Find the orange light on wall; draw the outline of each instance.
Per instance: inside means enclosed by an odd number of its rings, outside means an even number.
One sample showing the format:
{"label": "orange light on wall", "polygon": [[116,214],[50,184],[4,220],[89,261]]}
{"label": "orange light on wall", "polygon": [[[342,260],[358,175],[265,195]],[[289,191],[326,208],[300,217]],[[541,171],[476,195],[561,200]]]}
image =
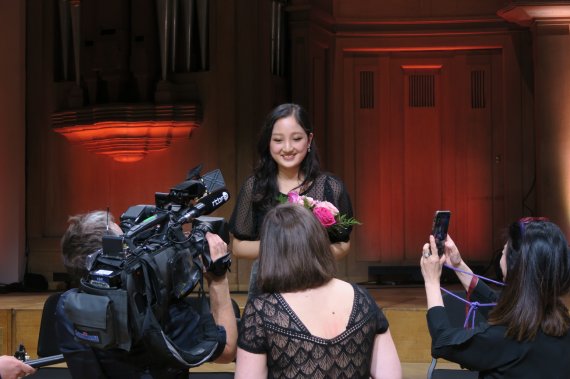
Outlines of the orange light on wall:
{"label": "orange light on wall", "polygon": [[84,108],[54,113],[52,117],[52,125],[55,131],[68,139],[71,143],[76,143],[97,154],[107,155],[119,162],[135,162],[140,160],[150,153],[164,150],[168,148],[174,140],[189,138],[194,128],[199,127],[202,119],[198,104],[150,105],[117,105],[101,107]]}

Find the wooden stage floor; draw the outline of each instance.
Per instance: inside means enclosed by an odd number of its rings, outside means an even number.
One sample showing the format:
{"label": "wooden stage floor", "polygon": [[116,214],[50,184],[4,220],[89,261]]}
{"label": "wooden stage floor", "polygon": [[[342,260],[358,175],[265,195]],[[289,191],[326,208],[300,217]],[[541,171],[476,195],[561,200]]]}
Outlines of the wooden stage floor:
{"label": "wooden stage floor", "polygon": [[[425,315],[426,311],[426,302],[424,288],[420,286],[411,287],[393,286],[380,287],[372,285],[365,285],[378,303],[383,309],[390,324],[390,330],[396,345],[406,379],[416,379],[425,378],[428,366],[431,360],[430,349],[431,340],[428,333]],[[42,309],[46,298],[52,293],[14,293],[0,294],[0,353],[12,355],[20,343],[24,344],[31,358],[37,358],[37,341]],[[234,364],[223,365],[215,364],[206,364],[192,371],[210,372],[223,371],[234,371]],[[248,294],[235,292],[231,295],[243,311]],[[443,362],[438,366],[445,365],[452,368],[456,365],[447,362]],[[446,289],[455,290],[460,288],[446,285]],[[570,307],[570,296],[565,302]]]}
{"label": "wooden stage floor", "polygon": [[[424,288],[420,286],[388,286],[362,285],[366,287],[382,308],[407,309],[413,308],[414,309],[421,308],[425,310],[426,306],[425,293]],[[37,293],[27,292],[14,292],[0,294],[0,310],[42,310],[46,298],[53,292],[41,292]],[[243,292],[232,292],[231,296],[239,305],[242,310],[247,299],[247,294]],[[456,289],[459,287],[452,287],[449,289]]]}
{"label": "wooden stage floor", "polygon": [[[404,288],[400,287],[370,287],[369,290],[379,304],[383,308],[390,323],[391,332],[397,343],[402,345],[400,355],[401,359],[414,362],[428,362],[430,358],[427,330],[425,319],[426,302],[423,287]],[[9,293],[0,295],[0,354],[12,354],[21,342],[33,357],[37,347],[37,338],[43,305],[50,292],[42,293]],[[242,311],[247,299],[247,294],[234,292],[231,297],[238,303]]]}

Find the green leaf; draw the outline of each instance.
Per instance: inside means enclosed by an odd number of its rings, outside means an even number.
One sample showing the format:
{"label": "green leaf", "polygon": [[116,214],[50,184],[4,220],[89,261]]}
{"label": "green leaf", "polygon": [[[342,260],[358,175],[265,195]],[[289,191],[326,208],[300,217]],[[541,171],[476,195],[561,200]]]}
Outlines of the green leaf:
{"label": "green leaf", "polygon": [[348,227],[356,225],[361,225],[362,223],[357,220],[353,217],[349,217],[345,214],[340,214],[340,212],[337,216],[337,225],[341,226],[342,227]]}

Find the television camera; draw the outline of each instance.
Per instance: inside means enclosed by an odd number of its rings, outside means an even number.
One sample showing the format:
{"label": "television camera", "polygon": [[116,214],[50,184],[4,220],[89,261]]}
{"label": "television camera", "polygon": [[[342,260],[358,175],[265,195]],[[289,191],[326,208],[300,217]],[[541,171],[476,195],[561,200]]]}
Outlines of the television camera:
{"label": "television camera", "polygon": [[[206,333],[215,325],[203,289],[203,273],[207,271],[219,276],[225,274],[231,264],[230,253],[213,262],[205,236],[207,232],[218,234],[226,243],[230,242],[227,223],[223,218],[206,216],[229,201],[229,195],[219,169],[200,176],[201,165],[190,171],[185,181],[173,187],[167,193],[155,192],[155,204],[130,206],[121,216],[120,224],[123,236],[109,235],[103,236],[101,249],[88,256],[86,262],[88,273],[81,281],[80,289],[70,291],[64,306],[64,311],[72,323],[75,341],[100,349],[118,348],[129,351],[136,342],[143,343],[157,362],[174,367],[188,368],[198,366],[220,352],[224,344],[217,333]],[[40,367],[64,361],[62,354],[28,361],[34,367]],[[197,329],[184,330],[185,324],[175,323],[177,319],[189,320],[197,317],[201,326]],[[201,302],[190,303],[185,299],[200,283],[198,298]],[[184,225],[190,223],[193,227],[188,231],[184,231]],[[188,339],[188,333],[195,335]]]}
{"label": "television camera", "polygon": [[[65,305],[65,312],[73,324],[75,338],[78,342],[102,349],[115,348],[130,350],[133,343],[141,342],[165,363],[186,367],[193,367],[202,363],[209,358],[220,345],[220,341],[201,339],[197,348],[186,340],[168,334],[168,330],[172,329],[172,320],[179,316],[172,312],[186,312],[191,316],[190,303],[185,299],[199,283],[199,303],[200,320],[212,319],[203,288],[203,273],[208,271],[216,275],[223,275],[230,267],[231,261],[229,253],[213,262],[205,236],[207,232],[218,234],[226,243],[230,242],[227,223],[223,218],[206,216],[229,201],[229,196],[219,169],[200,176],[201,165],[190,171],[185,181],[173,187],[166,193],[155,193],[155,205],[138,205],[130,207],[121,215],[120,226],[124,232],[123,236],[103,235],[102,249],[88,256],[87,263],[88,274],[82,279],[78,292],[69,295]],[[184,230],[184,225],[191,223],[192,227],[189,231]]]}
{"label": "television camera", "polygon": [[[87,262],[89,274],[85,284],[101,288],[119,288],[121,284],[121,271],[131,258],[138,258],[147,255],[153,258],[167,292],[176,298],[182,298],[189,294],[199,281],[203,270],[212,272],[217,275],[223,275],[231,263],[229,254],[213,263],[205,237],[207,232],[218,234],[225,242],[229,243],[229,233],[227,224],[223,218],[205,216],[229,201],[229,192],[225,189],[223,178],[218,169],[199,177],[200,166],[191,171],[186,180],[170,189],[169,193],[155,192],[155,205],[140,205],[132,206],[120,217],[120,225],[124,236],[103,235],[103,246],[101,250],[89,256]],[[188,234],[183,227],[187,223],[192,223],[192,229]]]}

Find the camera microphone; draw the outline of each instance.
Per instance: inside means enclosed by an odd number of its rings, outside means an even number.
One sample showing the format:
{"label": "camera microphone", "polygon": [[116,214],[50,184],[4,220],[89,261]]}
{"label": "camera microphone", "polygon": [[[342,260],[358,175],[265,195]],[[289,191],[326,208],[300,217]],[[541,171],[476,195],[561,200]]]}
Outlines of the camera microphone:
{"label": "camera microphone", "polygon": [[208,214],[212,212],[217,209],[224,204],[229,201],[230,196],[228,191],[224,188],[214,191],[200,199],[190,210],[177,220],[177,224],[181,224],[185,223],[202,215]]}

